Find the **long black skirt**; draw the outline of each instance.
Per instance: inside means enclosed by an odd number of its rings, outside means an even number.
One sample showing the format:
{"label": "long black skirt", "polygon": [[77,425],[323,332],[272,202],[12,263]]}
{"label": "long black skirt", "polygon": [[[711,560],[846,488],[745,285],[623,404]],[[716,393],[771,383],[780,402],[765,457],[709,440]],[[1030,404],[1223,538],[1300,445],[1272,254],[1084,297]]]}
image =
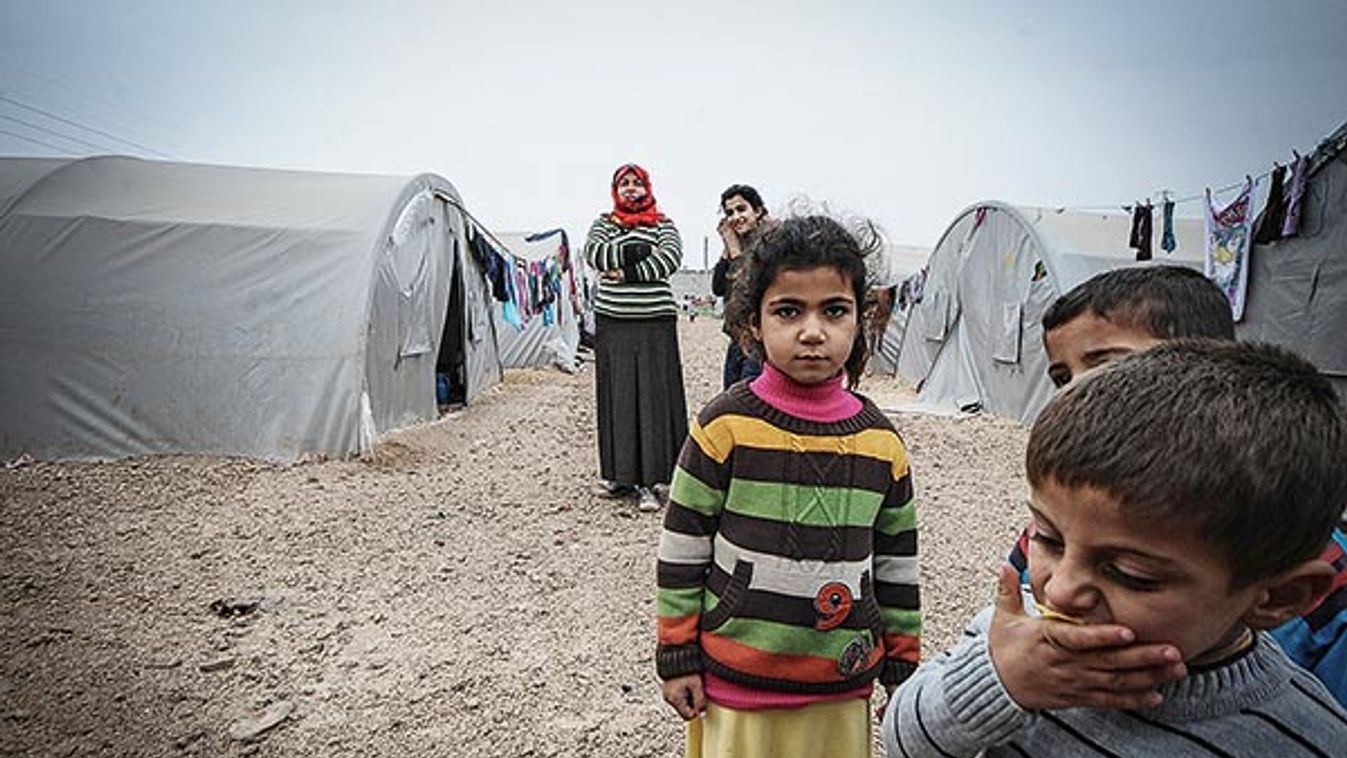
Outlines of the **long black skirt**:
{"label": "long black skirt", "polygon": [[595,355],[596,361],[597,415],[601,477],[618,484],[648,486],[670,482],[674,466],[687,433],[687,414],[675,317],[644,319],[619,319],[597,315]]}

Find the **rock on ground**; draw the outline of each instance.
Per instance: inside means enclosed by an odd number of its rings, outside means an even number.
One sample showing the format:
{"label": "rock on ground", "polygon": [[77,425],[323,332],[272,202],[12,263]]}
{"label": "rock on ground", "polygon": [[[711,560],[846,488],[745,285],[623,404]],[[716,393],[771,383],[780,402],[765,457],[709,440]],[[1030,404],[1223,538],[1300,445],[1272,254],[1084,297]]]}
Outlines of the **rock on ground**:
{"label": "rock on ground", "polygon": [[[8,755],[106,755],[665,756],[680,752],[682,726],[660,697],[653,671],[654,563],[660,517],[591,495],[597,469],[591,369],[573,376],[551,371],[508,371],[505,382],[456,416],[390,436],[371,459],[288,465],[203,457],[160,457],[99,464],[37,463],[0,471],[0,743]],[[996,568],[1023,522],[1022,428],[990,417],[959,420],[903,415],[894,418],[911,448],[920,509],[927,653],[956,641],[963,622],[991,597]],[[718,392],[724,339],[715,320],[680,323],[690,413]],[[250,744],[231,740],[230,729],[282,702],[295,708],[284,723]],[[908,396],[900,381],[872,376],[861,386],[885,407]],[[249,607],[218,604],[229,598],[271,598]]]}

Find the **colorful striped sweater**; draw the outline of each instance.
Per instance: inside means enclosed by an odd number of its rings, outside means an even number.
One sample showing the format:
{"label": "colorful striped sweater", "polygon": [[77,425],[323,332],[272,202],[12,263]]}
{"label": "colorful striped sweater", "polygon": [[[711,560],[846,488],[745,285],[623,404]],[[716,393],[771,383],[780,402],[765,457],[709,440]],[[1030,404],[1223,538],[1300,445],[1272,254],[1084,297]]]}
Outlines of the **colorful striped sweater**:
{"label": "colorful striped sweater", "polygon": [[681,239],[673,222],[667,219],[652,227],[623,227],[605,215],[595,220],[590,229],[584,250],[587,261],[599,272],[621,269],[625,276],[621,283],[600,278],[594,303],[596,313],[603,316],[629,319],[677,316],[679,311],[667,278],[682,265]]}
{"label": "colorful striped sweater", "polygon": [[825,694],[853,690],[878,677],[886,686],[902,682],[918,664],[920,627],[915,504],[906,450],[894,427],[872,403],[863,399],[859,412],[835,422],[808,421],[788,414],[756,395],[747,383],[739,383],[713,400],[696,419],[676,467],[659,550],[657,671],[662,680],[704,671],[745,687],[778,692]]}

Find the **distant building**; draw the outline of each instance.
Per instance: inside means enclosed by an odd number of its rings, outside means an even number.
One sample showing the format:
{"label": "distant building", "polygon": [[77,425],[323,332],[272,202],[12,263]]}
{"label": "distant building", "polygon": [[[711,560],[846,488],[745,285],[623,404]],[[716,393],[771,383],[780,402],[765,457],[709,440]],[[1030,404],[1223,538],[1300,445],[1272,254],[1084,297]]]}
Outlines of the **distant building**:
{"label": "distant building", "polygon": [[670,276],[669,281],[676,301],[682,301],[685,296],[698,297],[706,296],[711,294],[711,271],[702,271],[682,269],[675,272]]}

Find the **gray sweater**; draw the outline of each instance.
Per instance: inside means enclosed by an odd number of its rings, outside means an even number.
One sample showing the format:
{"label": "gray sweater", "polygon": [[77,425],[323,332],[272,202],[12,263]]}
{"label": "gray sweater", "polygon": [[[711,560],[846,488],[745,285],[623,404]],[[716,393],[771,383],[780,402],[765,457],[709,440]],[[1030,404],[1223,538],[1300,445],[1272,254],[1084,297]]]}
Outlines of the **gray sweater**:
{"label": "gray sweater", "polygon": [[985,629],[974,629],[963,643],[924,664],[896,691],[883,719],[882,735],[889,758],[928,756],[1008,756],[1119,757],[1254,756],[1258,758],[1347,757],[1347,715],[1317,679],[1292,663],[1269,635],[1259,635],[1254,646],[1238,657],[1215,668],[1199,671],[1162,688],[1163,705],[1143,711],[1084,709],[1027,712],[1016,705],[1000,682],[988,653]]}

